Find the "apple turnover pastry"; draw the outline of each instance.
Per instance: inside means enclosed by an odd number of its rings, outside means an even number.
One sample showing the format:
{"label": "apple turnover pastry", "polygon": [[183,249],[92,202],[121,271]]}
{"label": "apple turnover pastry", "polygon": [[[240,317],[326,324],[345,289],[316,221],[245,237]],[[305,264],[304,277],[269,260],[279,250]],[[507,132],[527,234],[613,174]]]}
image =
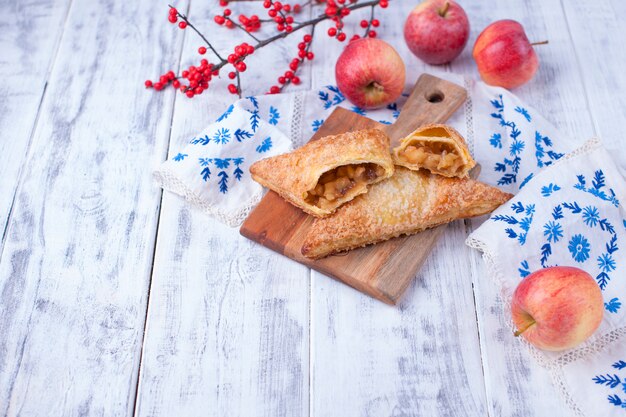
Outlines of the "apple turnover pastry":
{"label": "apple turnover pastry", "polygon": [[288,201],[311,215],[322,217],[331,214],[339,207],[359,195],[367,192],[369,186],[392,176],[394,172],[394,166],[389,151],[389,138],[380,130],[370,129],[330,136],[310,142],[300,148],[288,153],[258,161],[250,167],[252,178],[262,185],[276,192]]}
{"label": "apple turnover pastry", "polygon": [[395,164],[414,170],[424,168],[433,173],[449,177],[467,177],[469,172],[476,164],[472,157],[462,136],[454,129],[448,126],[440,124],[429,124],[421,127],[402,140],[399,146],[393,149],[393,158]]}
{"label": "apple turnover pastry", "polygon": [[393,177],[371,187],[367,194],[362,195],[338,209],[334,215],[321,219],[315,219],[305,238],[301,251],[306,257],[317,259],[332,254],[390,239],[402,235],[408,235],[458,219],[472,217],[489,213],[513,196],[496,188],[468,178],[448,178],[423,171],[414,171],[398,166]]}

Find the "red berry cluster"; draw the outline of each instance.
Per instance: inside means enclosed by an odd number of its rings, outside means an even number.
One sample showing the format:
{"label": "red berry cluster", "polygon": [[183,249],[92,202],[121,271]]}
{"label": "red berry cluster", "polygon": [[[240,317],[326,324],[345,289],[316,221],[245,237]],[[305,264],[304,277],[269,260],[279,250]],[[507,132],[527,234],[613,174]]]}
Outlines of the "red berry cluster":
{"label": "red berry cluster", "polygon": [[271,94],[279,93],[285,86],[291,83],[295,85],[300,84],[300,79],[296,74],[296,72],[305,59],[312,60],[314,59],[314,53],[309,50],[313,39],[312,34],[306,34],[298,45],[298,56],[291,61],[289,65],[290,70],[285,71],[283,75],[279,76],[277,80],[279,85],[274,85],[270,87],[269,92]]}
{"label": "red berry cluster", "polygon": [[[244,61],[247,56],[252,54],[255,50],[254,46],[244,42],[244,43],[237,45],[234,49],[233,53],[229,54],[226,61],[234,67],[236,71],[231,71],[228,75],[229,79],[233,79],[238,78],[238,73],[247,71],[247,66]],[[233,94],[239,94],[240,92],[239,88],[234,84],[229,84],[228,87],[229,92]]]}
{"label": "red berry cluster", "polygon": [[228,28],[231,29],[235,27],[235,26],[234,22],[229,18],[232,13],[231,9],[225,8],[222,15],[217,15],[214,17],[214,21],[219,25],[223,25]]}
{"label": "red berry cluster", "polygon": [[[360,26],[365,29],[366,29],[366,32],[364,36],[368,36],[372,38],[374,38],[377,36],[377,32],[374,30],[370,28],[373,27],[379,27],[380,23],[378,19],[374,19],[368,20],[370,21],[364,19],[360,22]],[[356,35],[357,37],[358,39],[358,35]]]}
{"label": "red berry cluster", "polygon": [[172,7],[171,6],[169,10],[168,21],[173,24],[178,23],[179,28],[184,30],[187,26],[187,22],[183,20],[183,21],[178,22],[178,20],[179,14],[176,8]]}
{"label": "red berry cluster", "polygon": [[242,14],[237,18],[243,27],[247,32],[255,32],[259,30],[261,26],[261,21],[257,15],[252,15],[249,17],[243,14]]}
{"label": "red berry cluster", "polygon": [[293,31],[294,16],[286,15],[291,12],[292,9],[290,4],[284,4],[279,1],[268,0],[264,0],[263,5],[264,8],[268,9],[267,13],[269,17],[273,19],[276,24],[276,28],[279,32],[283,32],[283,31],[288,33]]}
{"label": "red berry cluster", "polygon": [[[236,46],[233,51],[224,58],[216,50],[209,40],[182,14],[176,8],[169,6],[168,21],[182,29],[191,28],[206,44],[197,50],[200,55],[204,55],[210,50],[217,58],[217,64],[211,64],[203,58],[198,66],[192,65],[177,77],[173,71],[169,71],[159,77],[158,81],[145,80],[145,87],[161,90],[170,85],[191,97],[198,95],[208,88],[212,78],[219,75],[220,69],[226,65],[232,65],[233,69],[228,74],[228,78],[237,82],[228,84],[229,93],[241,95],[240,74],[247,70],[246,57],[262,47],[286,37],[295,31],[310,26],[311,33],[304,35],[298,46],[297,56],[292,59],[287,70],[277,78],[277,84],[270,87],[269,93],[278,93],[287,85],[301,83],[297,72],[305,61],[314,59],[314,54],[310,50],[316,25],[323,21],[328,20],[334,24],[327,30],[328,35],[342,42],[348,37],[344,30],[344,18],[354,10],[367,7],[372,9],[370,18],[361,21],[360,25],[365,31],[363,37],[376,37],[377,33],[373,28],[379,27],[380,23],[374,16],[375,7],[387,8],[390,0],[306,0],[305,6],[311,4],[324,7],[324,12],[307,21],[295,21],[293,14],[301,13],[303,5],[286,3],[276,0],[263,0],[262,4],[270,19],[260,19],[258,15],[249,15],[239,14],[235,20],[232,10],[228,8],[229,0],[219,0],[219,4],[223,8],[222,13],[214,16],[214,20],[218,25],[230,28],[238,28],[247,33],[257,43],[253,45],[244,42]],[[257,32],[265,21],[273,24],[279,33],[260,40],[251,32]],[[360,39],[360,35],[356,34],[350,40]]]}
{"label": "red berry cluster", "polygon": [[[181,73],[181,77],[176,77],[173,71],[169,71],[165,74],[161,75],[158,81],[154,83],[150,80],[145,81],[146,88],[154,87],[155,90],[160,91],[171,83],[175,89],[179,89],[190,98],[203,93],[209,87],[209,83],[213,76],[219,75],[219,69],[213,69],[213,65],[209,63],[206,59],[202,59],[199,66],[192,65]],[[182,84],[180,78],[188,80],[188,84]]]}

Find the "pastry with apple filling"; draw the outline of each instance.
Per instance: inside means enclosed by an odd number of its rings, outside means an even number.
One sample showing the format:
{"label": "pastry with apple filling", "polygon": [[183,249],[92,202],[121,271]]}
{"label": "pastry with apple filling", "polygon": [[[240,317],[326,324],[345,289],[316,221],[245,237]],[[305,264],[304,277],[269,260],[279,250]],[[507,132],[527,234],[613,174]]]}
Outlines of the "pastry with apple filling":
{"label": "pastry with apple filling", "polygon": [[292,204],[312,215],[319,217],[330,215],[343,204],[368,191],[368,187],[392,176],[394,172],[394,166],[389,151],[389,138],[380,129],[370,129],[325,137],[308,143],[300,148],[288,153],[258,161],[250,167],[252,178],[262,185],[276,192]]}
{"label": "pastry with apple filling", "polygon": [[332,216],[314,220],[306,235],[301,251],[306,257],[317,259],[336,253],[383,241],[403,235],[410,235],[458,219],[482,215],[491,212],[513,196],[496,188],[469,178],[449,178],[429,173],[423,170],[415,171],[398,166],[395,173],[391,178],[370,187],[369,191],[339,208]]}
{"label": "pastry with apple filling", "polygon": [[469,172],[476,164],[472,157],[462,136],[454,129],[446,125],[438,124],[429,124],[421,127],[402,140],[399,146],[393,149],[393,159],[395,164],[414,170],[425,169],[433,173],[447,177],[467,177]]}

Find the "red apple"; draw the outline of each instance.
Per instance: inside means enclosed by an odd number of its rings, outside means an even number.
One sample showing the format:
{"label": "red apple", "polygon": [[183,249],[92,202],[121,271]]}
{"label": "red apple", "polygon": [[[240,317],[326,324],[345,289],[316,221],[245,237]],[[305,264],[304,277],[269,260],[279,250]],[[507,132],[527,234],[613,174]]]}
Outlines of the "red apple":
{"label": "red apple", "polygon": [[409,49],[419,58],[428,64],[445,64],[456,58],[463,50],[469,37],[470,29],[468,18],[462,7],[457,3],[451,0],[426,0],[420,4],[409,14],[404,27],[404,36]]}
{"label": "red apple", "polygon": [[539,348],[551,351],[557,351],[572,348],[583,342],[593,334],[602,321],[604,304],[601,291],[594,279],[586,272],[578,268],[557,266],[547,268],[534,272],[523,279],[514,292],[512,302],[512,317],[517,329],[515,336],[521,335],[529,342]]}
{"label": "red apple", "polygon": [[393,102],[398,98],[404,89],[405,77],[405,66],[400,56],[392,46],[381,40],[374,38],[365,38],[353,41],[348,45],[338,59],[336,64],[335,71],[337,86],[347,99],[359,107],[366,109],[378,108]]}
{"label": "red apple", "polygon": [[473,56],[477,64],[480,75],[487,84],[511,89],[519,86],[532,79],[538,68],[539,62],[532,45],[529,41],[521,24],[513,20],[499,20],[486,27],[477,38],[473,50]]}

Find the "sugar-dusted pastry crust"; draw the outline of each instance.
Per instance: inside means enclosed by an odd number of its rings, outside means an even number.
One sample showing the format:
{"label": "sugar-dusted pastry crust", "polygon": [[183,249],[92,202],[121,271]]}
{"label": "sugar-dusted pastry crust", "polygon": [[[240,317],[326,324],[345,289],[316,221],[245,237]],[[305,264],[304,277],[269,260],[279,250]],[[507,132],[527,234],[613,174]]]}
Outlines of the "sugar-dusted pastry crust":
{"label": "sugar-dusted pastry crust", "polygon": [[389,151],[389,138],[379,129],[370,129],[330,136],[311,142],[289,153],[261,160],[251,166],[250,171],[253,179],[262,185],[276,192],[288,201],[314,216],[321,217],[331,214],[341,205],[366,192],[369,186],[392,176],[394,172],[394,166]]}
{"label": "sugar-dusted pastry crust", "polygon": [[395,164],[414,170],[425,168],[433,173],[449,177],[467,177],[469,172],[476,164],[471,155],[463,138],[456,130],[449,126],[441,124],[428,124],[421,127],[402,140],[399,146],[393,149],[393,159]]}
{"label": "sugar-dusted pastry crust", "polygon": [[489,213],[513,196],[496,188],[468,178],[448,178],[421,171],[414,171],[398,166],[393,177],[371,187],[368,193],[360,196],[338,209],[334,215],[314,221],[308,232],[301,250],[302,254],[310,258],[320,258],[335,253],[390,239],[402,235],[410,235],[432,227],[458,219],[471,217]]}

